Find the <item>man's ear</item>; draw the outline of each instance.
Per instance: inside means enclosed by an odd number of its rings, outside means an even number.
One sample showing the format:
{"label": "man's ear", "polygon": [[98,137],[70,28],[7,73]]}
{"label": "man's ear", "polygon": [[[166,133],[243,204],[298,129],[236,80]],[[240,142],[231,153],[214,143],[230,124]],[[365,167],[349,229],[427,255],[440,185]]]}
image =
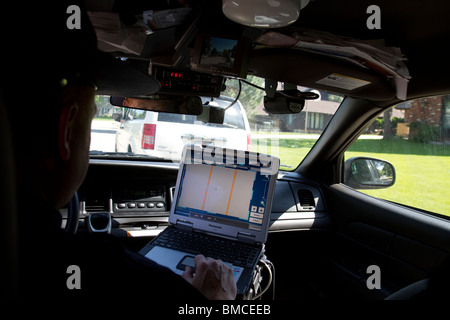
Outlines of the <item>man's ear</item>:
{"label": "man's ear", "polygon": [[58,146],[60,158],[64,161],[66,161],[70,158],[71,144],[71,140],[73,135],[73,131],[76,130],[75,125],[75,120],[79,109],[77,104],[74,103],[69,105],[65,105],[62,110],[59,117],[58,128]]}

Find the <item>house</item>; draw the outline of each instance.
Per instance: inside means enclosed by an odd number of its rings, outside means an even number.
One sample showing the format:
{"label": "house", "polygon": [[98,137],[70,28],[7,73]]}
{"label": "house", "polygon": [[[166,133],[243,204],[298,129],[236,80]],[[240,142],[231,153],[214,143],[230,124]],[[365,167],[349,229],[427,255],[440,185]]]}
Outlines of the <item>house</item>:
{"label": "house", "polygon": [[259,131],[257,130],[269,131],[273,128],[279,128],[279,130],[287,132],[314,133],[321,133],[325,128],[340,105],[340,100],[336,98],[332,100],[327,93],[320,92],[321,97],[316,100],[306,100],[305,105],[301,113],[279,114],[277,116],[276,123],[271,123],[273,120],[267,114],[263,107],[263,103],[256,108],[257,112],[249,120],[252,130]]}
{"label": "house", "polygon": [[[437,96],[417,99],[400,104],[396,108],[405,110],[405,123],[397,129],[397,135],[403,135],[412,138],[419,133],[415,129],[419,125],[425,127],[430,131],[436,132],[435,139],[442,141],[450,141],[450,95],[446,95],[442,96]],[[408,130],[404,129],[408,126]]]}
{"label": "house", "polygon": [[321,133],[333,116],[340,104],[340,102],[324,100],[306,100],[304,108],[300,114],[290,114],[280,115],[280,118],[284,120],[284,124],[289,128],[289,131],[293,131],[305,133]]}

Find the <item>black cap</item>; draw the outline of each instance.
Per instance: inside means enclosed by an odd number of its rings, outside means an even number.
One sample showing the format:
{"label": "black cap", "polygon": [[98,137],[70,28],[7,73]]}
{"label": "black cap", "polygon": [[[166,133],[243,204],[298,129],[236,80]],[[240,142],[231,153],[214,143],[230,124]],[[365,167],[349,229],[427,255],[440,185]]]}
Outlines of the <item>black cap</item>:
{"label": "black cap", "polygon": [[63,87],[73,81],[85,81],[96,86],[98,94],[106,94],[128,96],[142,96],[152,94],[159,90],[159,82],[146,72],[137,69],[128,63],[107,53],[98,50],[96,34],[81,1],[60,1],[54,2],[31,2],[18,7],[10,6],[2,9],[1,20],[1,32],[3,37],[2,60],[2,69],[8,69],[3,75],[2,81],[8,86],[13,85],[25,90],[35,86],[50,89]]}

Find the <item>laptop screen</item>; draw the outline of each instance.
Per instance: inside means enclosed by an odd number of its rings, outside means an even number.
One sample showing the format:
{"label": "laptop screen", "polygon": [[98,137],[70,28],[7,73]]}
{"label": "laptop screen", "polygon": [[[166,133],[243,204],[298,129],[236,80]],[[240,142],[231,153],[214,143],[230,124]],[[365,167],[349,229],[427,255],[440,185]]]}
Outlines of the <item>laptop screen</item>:
{"label": "laptop screen", "polygon": [[[200,220],[213,223],[213,225],[224,225],[252,231],[261,231],[266,226],[264,219],[270,213],[271,199],[274,180],[278,171],[278,159],[266,155],[229,149],[215,148],[208,150],[198,149],[192,146],[188,149],[180,170],[174,213],[181,217],[186,217],[189,221]],[[274,164],[277,168],[271,168]]]}

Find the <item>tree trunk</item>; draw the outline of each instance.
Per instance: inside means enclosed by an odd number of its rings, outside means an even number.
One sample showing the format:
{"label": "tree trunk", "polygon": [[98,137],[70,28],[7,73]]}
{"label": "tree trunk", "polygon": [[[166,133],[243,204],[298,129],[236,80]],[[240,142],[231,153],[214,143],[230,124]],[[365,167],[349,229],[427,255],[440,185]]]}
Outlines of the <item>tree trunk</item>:
{"label": "tree trunk", "polygon": [[385,111],[383,116],[384,118],[383,138],[383,139],[387,139],[392,137],[393,134],[392,129],[391,117],[392,113],[392,109],[391,108],[386,111]]}

